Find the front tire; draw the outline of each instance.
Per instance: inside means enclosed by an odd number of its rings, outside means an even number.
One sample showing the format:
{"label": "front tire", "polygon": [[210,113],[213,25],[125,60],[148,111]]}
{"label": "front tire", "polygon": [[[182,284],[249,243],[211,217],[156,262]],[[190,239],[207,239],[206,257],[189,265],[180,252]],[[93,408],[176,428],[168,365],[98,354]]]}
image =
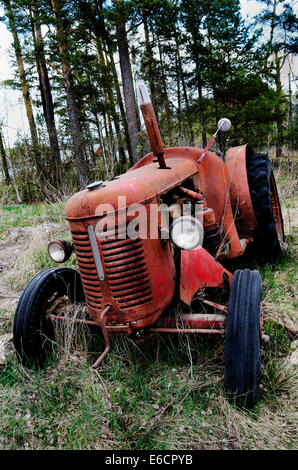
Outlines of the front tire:
{"label": "front tire", "polygon": [[235,401],[236,405],[251,408],[256,404],[258,397],[258,392],[261,370],[260,337],[261,300],[262,296],[262,282],[261,277],[258,271],[246,269],[236,271],[233,277],[229,301],[226,331],[225,360],[225,388],[230,398]]}
{"label": "front tire", "polygon": [[68,268],[49,268],[38,273],[26,286],[19,300],[15,314],[13,332],[14,342],[15,348],[21,361],[24,365],[31,366],[36,365],[40,367],[44,366],[46,361],[53,351],[54,339],[54,330],[52,322],[47,316],[61,298],[66,295],[70,302],[83,301],[84,297],[81,280],[78,272]]}
{"label": "front tire", "polygon": [[285,239],[283,221],[276,183],[270,162],[266,154],[248,154],[246,159],[247,173],[251,199],[257,224],[257,226],[253,234],[254,242],[251,247],[258,257],[268,259],[276,259],[285,257]]}

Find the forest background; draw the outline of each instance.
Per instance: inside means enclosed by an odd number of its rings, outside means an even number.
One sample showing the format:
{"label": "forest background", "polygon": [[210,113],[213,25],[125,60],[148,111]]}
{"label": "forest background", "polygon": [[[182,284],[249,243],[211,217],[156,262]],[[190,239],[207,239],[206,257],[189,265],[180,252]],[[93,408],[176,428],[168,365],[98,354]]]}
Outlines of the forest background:
{"label": "forest background", "polygon": [[255,151],[270,151],[270,156],[280,159],[294,155],[297,148],[297,80],[294,69],[297,50],[297,18],[292,0],[261,0],[253,3],[258,6],[256,16],[243,18],[243,2],[224,0],[113,0],[1,0],[2,21],[11,33],[13,41],[8,54],[16,77],[0,82],[1,103],[11,88],[21,90],[29,133],[19,132],[13,142],[9,137],[9,126],[5,109],[0,112],[0,179],[0,195],[4,203],[30,203],[43,200],[52,202],[83,187],[89,182],[112,177],[124,171],[150,150],[139,111],[136,84],[139,79],[147,84],[166,146],[187,145],[205,146],[220,117],[228,117],[233,123],[232,132],[218,137],[216,150],[224,151],[229,147],[249,142]]}

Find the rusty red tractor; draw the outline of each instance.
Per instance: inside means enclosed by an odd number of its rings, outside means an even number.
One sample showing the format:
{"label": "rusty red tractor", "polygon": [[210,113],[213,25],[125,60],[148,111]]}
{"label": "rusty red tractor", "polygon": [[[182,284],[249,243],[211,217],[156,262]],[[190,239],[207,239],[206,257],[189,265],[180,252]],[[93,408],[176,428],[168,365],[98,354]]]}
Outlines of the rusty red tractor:
{"label": "rusty red tractor", "polygon": [[[18,354],[24,363],[35,362],[42,365],[47,357],[46,338],[53,335],[53,321],[71,321],[63,313],[60,302],[86,302],[89,319],[75,317],[74,321],[100,326],[107,346],[92,368],[97,368],[110,349],[109,335],[127,335],[146,332],[189,334],[225,334],[225,390],[240,406],[253,407],[257,400],[261,368],[261,343],[264,338],[262,312],[262,281],[258,271],[246,269],[232,273],[224,267],[225,261],[241,256],[249,247],[254,255],[269,259],[285,257],[285,241],[282,216],[274,175],[267,155],[254,153],[249,144],[231,148],[226,152],[225,159],[209,150],[218,131],[228,131],[231,125],[228,119],[220,120],[216,131],[205,149],[189,147],[164,148],[162,142],[154,111],[145,88],[142,83],[139,88],[140,104],[152,151],[126,172],[105,182],[98,181],[71,197],[66,205],[66,218],[69,223],[72,241],[56,240],[49,243],[49,255],[57,262],[65,262],[74,250],[79,270],[56,267],[42,271],[29,282],[19,300],[14,321],[14,342]],[[203,305],[208,305],[209,313],[199,313],[167,314],[178,301],[190,306],[195,296]],[[228,307],[209,300],[203,293],[211,288],[229,289]]]}

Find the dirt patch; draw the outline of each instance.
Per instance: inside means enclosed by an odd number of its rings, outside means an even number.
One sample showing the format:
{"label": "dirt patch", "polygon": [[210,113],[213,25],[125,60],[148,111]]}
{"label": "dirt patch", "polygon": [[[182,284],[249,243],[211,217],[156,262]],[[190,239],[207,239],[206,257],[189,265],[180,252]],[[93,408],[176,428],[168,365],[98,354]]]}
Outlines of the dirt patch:
{"label": "dirt patch", "polygon": [[13,336],[11,333],[7,333],[7,334],[0,336],[0,370],[1,372],[1,367],[6,363],[7,359],[7,357],[12,350],[13,352],[14,347],[12,342]]}
{"label": "dirt patch", "polygon": [[15,227],[3,233],[0,242],[0,309],[3,315],[10,317],[16,308],[22,289],[13,289],[9,280],[15,276],[22,276],[28,266],[28,253],[45,244],[51,237],[51,235],[62,228],[54,223],[44,223],[36,227]]}
{"label": "dirt patch", "polygon": [[3,233],[2,237],[4,241],[0,240],[0,249],[4,248],[2,247],[12,246],[16,244],[29,244],[31,239],[38,235],[46,240],[53,232],[60,230],[61,227],[57,224],[53,223],[44,223],[35,227],[15,227]]}
{"label": "dirt patch", "polygon": [[276,305],[275,303],[269,302],[265,302],[264,307],[264,316],[265,320],[271,320],[275,322],[281,326],[286,328],[291,335],[295,337],[298,333],[297,318],[297,309],[296,309],[290,305],[284,304],[280,304]]}

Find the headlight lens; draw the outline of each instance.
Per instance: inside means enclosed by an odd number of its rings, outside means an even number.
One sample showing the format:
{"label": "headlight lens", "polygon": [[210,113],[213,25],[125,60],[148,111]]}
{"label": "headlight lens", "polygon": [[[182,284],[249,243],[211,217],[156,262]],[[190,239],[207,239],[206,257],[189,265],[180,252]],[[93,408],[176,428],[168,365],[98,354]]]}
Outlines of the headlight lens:
{"label": "headlight lens", "polygon": [[64,240],[54,240],[56,241],[51,241],[48,246],[48,252],[50,257],[57,263],[61,263],[66,261],[70,256],[73,250],[73,248],[72,244]]}
{"label": "headlight lens", "polygon": [[192,250],[196,248],[203,243],[204,232],[202,224],[198,220],[193,217],[189,216],[184,216],[179,218],[174,221],[171,227],[170,234],[172,242],[179,248],[185,250]]}

